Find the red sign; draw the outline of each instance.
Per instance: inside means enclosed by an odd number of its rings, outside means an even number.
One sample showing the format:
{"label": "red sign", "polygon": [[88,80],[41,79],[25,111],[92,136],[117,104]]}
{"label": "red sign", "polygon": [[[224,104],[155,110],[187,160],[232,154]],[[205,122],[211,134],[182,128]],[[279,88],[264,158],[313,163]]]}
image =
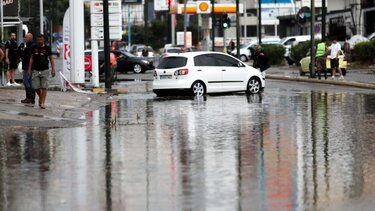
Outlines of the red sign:
{"label": "red sign", "polygon": [[90,55],[85,55],[84,58],[84,69],[85,71],[89,71],[89,73],[92,69],[92,56]]}

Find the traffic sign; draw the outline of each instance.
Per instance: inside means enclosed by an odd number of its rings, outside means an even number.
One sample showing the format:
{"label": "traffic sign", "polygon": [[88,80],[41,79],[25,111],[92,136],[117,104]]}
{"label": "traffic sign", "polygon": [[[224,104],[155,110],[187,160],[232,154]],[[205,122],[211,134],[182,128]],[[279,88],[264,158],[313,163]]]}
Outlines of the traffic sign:
{"label": "traffic sign", "polygon": [[[121,13],[121,1],[114,0],[116,1],[108,1],[108,12],[111,13]],[[90,10],[91,13],[102,14],[103,12],[103,1],[91,1]]]}
{"label": "traffic sign", "polygon": [[84,70],[87,71],[91,71],[92,69],[92,56],[90,55],[85,55],[84,58]]}
{"label": "traffic sign", "polygon": [[[92,27],[97,26],[103,27],[104,25],[104,18],[102,14],[91,14],[91,25]],[[115,13],[117,14],[109,14],[109,26],[121,26],[122,24],[122,18],[121,14],[119,14]]]}
{"label": "traffic sign", "polygon": [[[122,27],[120,26],[116,26],[112,27],[109,27],[110,39],[113,40],[118,40],[122,39]],[[104,39],[104,31],[103,27],[91,27],[91,38],[94,40],[99,40]]]}

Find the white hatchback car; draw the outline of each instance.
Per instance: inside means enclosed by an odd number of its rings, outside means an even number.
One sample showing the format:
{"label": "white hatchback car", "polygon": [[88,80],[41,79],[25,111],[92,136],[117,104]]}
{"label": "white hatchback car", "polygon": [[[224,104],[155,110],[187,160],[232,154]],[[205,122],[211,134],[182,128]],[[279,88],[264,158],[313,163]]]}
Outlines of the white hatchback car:
{"label": "white hatchback car", "polygon": [[233,92],[239,92],[246,91],[247,93],[254,94],[261,92],[265,86],[265,80],[260,71],[227,54],[216,52],[192,52],[176,54],[164,57],[154,71],[153,90],[156,95],[179,94],[185,93],[197,96],[201,96],[210,93]]}

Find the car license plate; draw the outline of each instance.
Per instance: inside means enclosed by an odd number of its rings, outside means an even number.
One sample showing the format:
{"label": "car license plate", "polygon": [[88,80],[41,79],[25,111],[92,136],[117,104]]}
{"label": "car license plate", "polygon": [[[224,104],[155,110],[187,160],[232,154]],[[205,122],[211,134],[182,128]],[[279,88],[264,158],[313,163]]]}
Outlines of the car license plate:
{"label": "car license plate", "polygon": [[172,77],[172,75],[160,75],[160,79],[171,79]]}

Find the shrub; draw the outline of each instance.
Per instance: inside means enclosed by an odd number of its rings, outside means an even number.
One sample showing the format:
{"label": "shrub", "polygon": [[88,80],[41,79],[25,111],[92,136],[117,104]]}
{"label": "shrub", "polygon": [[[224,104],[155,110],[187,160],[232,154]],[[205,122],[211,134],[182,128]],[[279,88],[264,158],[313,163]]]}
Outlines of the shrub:
{"label": "shrub", "polygon": [[[308,55],[311,47],[311,41],[310,40],[303,42],[299,43],[296,45],[292,46],[291,51],[291,58],[298,63],[299,63],[300,60]],[[315,45],[316,45],[322,41],[320,40],[315,40]]]}
{"label": "shrub", "polygon": [[358,43],[354,46],[354,49],[355,59],[358,61],[369,64],[375,62],[375,40],[371,40],[371,41],[362,42]]}
{"label": "shrub", "polygon": [[261,46],[263,51],[264,51],[267,56],[269,60],[270,65],[277,65],[281,64],[284,58],[285,49],[282,45],[274,44],[262,44]]}

